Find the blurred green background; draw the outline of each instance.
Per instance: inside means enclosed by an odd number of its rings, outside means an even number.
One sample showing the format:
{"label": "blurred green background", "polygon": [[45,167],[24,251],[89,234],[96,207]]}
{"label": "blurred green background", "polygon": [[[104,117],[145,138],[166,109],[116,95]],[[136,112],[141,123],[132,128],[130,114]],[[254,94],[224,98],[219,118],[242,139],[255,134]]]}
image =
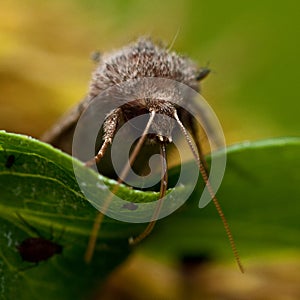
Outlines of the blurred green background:
{"label": "blurred green background", "polygon": [[[0,129],[39,137],[65,111],[84,97],[95,65],[90,58],[91,53],[96,50],[103,52],[118,48],[134,40],[141,35],[152,36],[155,41],[161,41],[168,45],[174,40],[173,50],[189,56],[201,66],[208,64],[213,71],[202,85],[203,95],[215,110],[223,127],[228,145],[239,141],[284,136],[299,136],[300,130],[298,113],[300,109],[298,92],[300,73],[299,45],[300,27],[300,2],[295,0],[277,1],[245,1],[229,0],[225,1],[167,0],[138,1],[56,0],[50,2],[34,0],[10,0],[1,2],[0,21]],[[130,295],[140,289],[159,292],[164,288],[171,287],[182,277],[167,267],[137,255],[110,280],[111,289],[124,292]],[[257,278],[250,278],[243,287],[246,291],[256,287],[259,280],[263,280],[265,289],[274,290],[274,283],[284,280],[295,282],[297,265],[293,262],[268,267],[268,275],[258,260]],[[233,290],[236,274],[232,276],[216,266],[207,273],[205,278],[197,276],[209,286],[215,280],[226,282],[228,288]],[[156,286],[145,287],[142,276],[148,276]],[[124,279],[133,286],[124,285]],[[107,291],[105,299],[111,299]]]}
{"label": "blurred green background", "polygon": [[194,1],[190,0],[158,1],[123,1],[69,0],[45,2],[34,0],[11,0],[1,2],[0,22],[0,129],[38,136],[56,120],[66,109],[79,101],[86,93],[91,74],[95,66],[90,59],[90,55],[94,50],[107,51],[120,47],[142,35],[151,35],[155,40],[170,44],[178,31],[173,49],[189,56],[202,66],[208,63],[213,71],[203,84],[203,94],[215,110],[224,128],[228,144],[239,141],[281,136],[299,135],[299,126],[298,113],[300,107],[298,93],[300,69],[299,48],[300,20],[299,16],[300,4],[296,0],[278,1]]}

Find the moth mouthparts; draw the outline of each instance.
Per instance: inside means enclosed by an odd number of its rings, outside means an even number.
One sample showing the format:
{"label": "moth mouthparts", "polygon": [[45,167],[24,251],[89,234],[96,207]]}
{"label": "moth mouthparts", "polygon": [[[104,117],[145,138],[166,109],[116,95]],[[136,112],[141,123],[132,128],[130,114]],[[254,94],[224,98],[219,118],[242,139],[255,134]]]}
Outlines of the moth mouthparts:
{"label": "moth mouthparts", "polygon": [[172,143],[173,141],[171,136],[166,136],[158,135],[157,137],[160,142],[163,142]]}

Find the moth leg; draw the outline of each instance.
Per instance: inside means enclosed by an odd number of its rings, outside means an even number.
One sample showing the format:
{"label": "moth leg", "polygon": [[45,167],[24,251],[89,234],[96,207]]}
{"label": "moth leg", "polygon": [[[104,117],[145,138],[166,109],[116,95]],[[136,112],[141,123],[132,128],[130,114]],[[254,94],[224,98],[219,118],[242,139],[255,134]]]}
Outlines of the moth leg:
{"label": "moth leg", "polygon": [[129,245],[134,245],[138,243],[148,236],[150,234],[154,227],[163,204],[163,200],[161,200],[165,197],[168,183],[168,175],[166,150],[166,146],[165,143],[160,143],[161,162],[161,166],[162,178],[161,180],[159,201],[157,205],[153,215],[152,220],[141,234],[134,238],[132,236],[129,240]]}
{"label": "moth leg", "polygon": [[114,136],[116,132],[120,119],[122,115],[122,109],[118,108],[114,110],[106,117],[103,128],[104,130],[103,141],[104,141],[101,147],[96,156],[85,163],[85,166],[91,166],[96,163],[96,164],[100,162],[100,161],[104,155],[108,147],[112,142]]}
{"label": "moth leg", "polygon": [[90,97],[86,97],[75,107],[74,107],[60,118],[55,124],[40,137],[41,141],[48,143],[60,149],[69,154],[72,154],[72,143],[75,129],[78,121],[80,117],[83,112],[88,106],[92,100]]}
{"label": "moth leg", "polygon": [[[96,246],[97,236],[104,218],[104,214],[107,210],[112,200],[113,196],[118,190],[120,185],[126,177],[130,169],[131,165],[132,165],[141,149],[141,148],[145,141],[151,125],[154,119],[155,115],[155,111],[151,111],[149,120],[144,130],[142,135],[133,151],[130,156],[129,160],[123,169],[117,183],[112,190],[110,194],[106,200],[102,208],[102,212],[98,213],[94,222],[93,226],[87,247],[84,258],[85,262],[88,263],[91,261]],[[115,129],[107,123],[107,127],[104,128],[105,132],[104,137],[104,141],[106,132],[109,136],[112,132],[114,135]]]}

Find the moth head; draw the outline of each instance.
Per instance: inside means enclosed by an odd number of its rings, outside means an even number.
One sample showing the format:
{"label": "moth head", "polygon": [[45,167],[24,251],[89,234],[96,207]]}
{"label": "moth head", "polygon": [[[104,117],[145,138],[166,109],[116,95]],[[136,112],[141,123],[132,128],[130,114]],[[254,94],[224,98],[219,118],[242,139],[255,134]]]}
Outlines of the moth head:
{"label": "moth head", "polygon": [[175,120],[165,114],[160,114],[160,113],[155,115],[155,117],[151,126],[152,131],[156,133],[149,136],[149,138],[153,140],[153,138],[155,142],[159,142],[172,143],[172,132],[174,128],[175,124]]}
{"label": "moth head", "polygon": [[175,108],[173,103],[164,100],[158,99],[150,100],[147,104],[150,113],[155,111],[155,116],[151,125],[152,132],[155,134],[150,135],[150,140],[160,143],[161,142],[168,143],[172,143],[172,133],[175,126],[175,121],[173,117]]}

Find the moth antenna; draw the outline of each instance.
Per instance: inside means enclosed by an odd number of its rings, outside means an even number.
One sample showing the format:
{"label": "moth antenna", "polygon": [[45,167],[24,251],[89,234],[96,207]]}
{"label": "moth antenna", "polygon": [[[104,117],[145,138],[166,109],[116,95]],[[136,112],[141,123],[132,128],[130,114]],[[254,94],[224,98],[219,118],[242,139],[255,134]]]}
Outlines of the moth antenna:
{"label": "moth antenna", "polygon": [[162,174],[160,188],[160,192],[159,201],[152,217],[152,220],[141,234],[134,238],[132,236],[129,240],[129,245],[133,245],[137,244],[149,235],[153,229],[156,223],[157,219],[158,216],[162,207],[163,203],[162,199],[165,197],[168,184],[167,162],[166,150],[166,146],[165,143],[160,143],[161,165],[161,170]]}
{"label": "moth antenna", "polygon": [[177,29],[177,30],[174,37],[173,37],[172,41],[167,49],[167,52],[170,52],[174,45],[178,37],[179,33],[181,29],[179,25]]}
{"label": "moth antenna", "polygon": [[202,157],[204,156],[200,157],[199,156],[193,145],[189,135],[186,129],[179,118],[176,109],[174,112],[174,117],[180,128],[187,142],[196,161],[200,171],[202,177],[207,187],[217,211],[223,223],[223,225],[235,258],[239,268],[242,273],[244,273],[244,268],[242,264],[241,265],[240,257],[237,250],[229,225],[227,221],[220,205],[211,186],[208,176],[208,173],[202,162],[206,160]]}
{"label": "moth antenna", "polygon": [[[155,111],[151,111],[150,117],[140,139],[139,139],[137,144],[130,156],[129,160],[123,169],[117,183],[113,188],[109,196],[106,200],[102,209],[103,209],[104,213],[100,212],[98,214],[95,219],[94,223],[89,240],[85,254],[84,259],[86,263],[90,263],[93,256],[94,250],[96,245],[97,237],[99,231],[104,217],[104,214],[106,212],[112,200],[113,195],[117,192],[121,183],[123,182],[129,171],[138,154],[139,153],[148,133],[155,116]],[[104,147],[102,145],[101,149]],[[103,155],[99,158],[101,159]],[[94,158],[93,161],[94,163]]]}

